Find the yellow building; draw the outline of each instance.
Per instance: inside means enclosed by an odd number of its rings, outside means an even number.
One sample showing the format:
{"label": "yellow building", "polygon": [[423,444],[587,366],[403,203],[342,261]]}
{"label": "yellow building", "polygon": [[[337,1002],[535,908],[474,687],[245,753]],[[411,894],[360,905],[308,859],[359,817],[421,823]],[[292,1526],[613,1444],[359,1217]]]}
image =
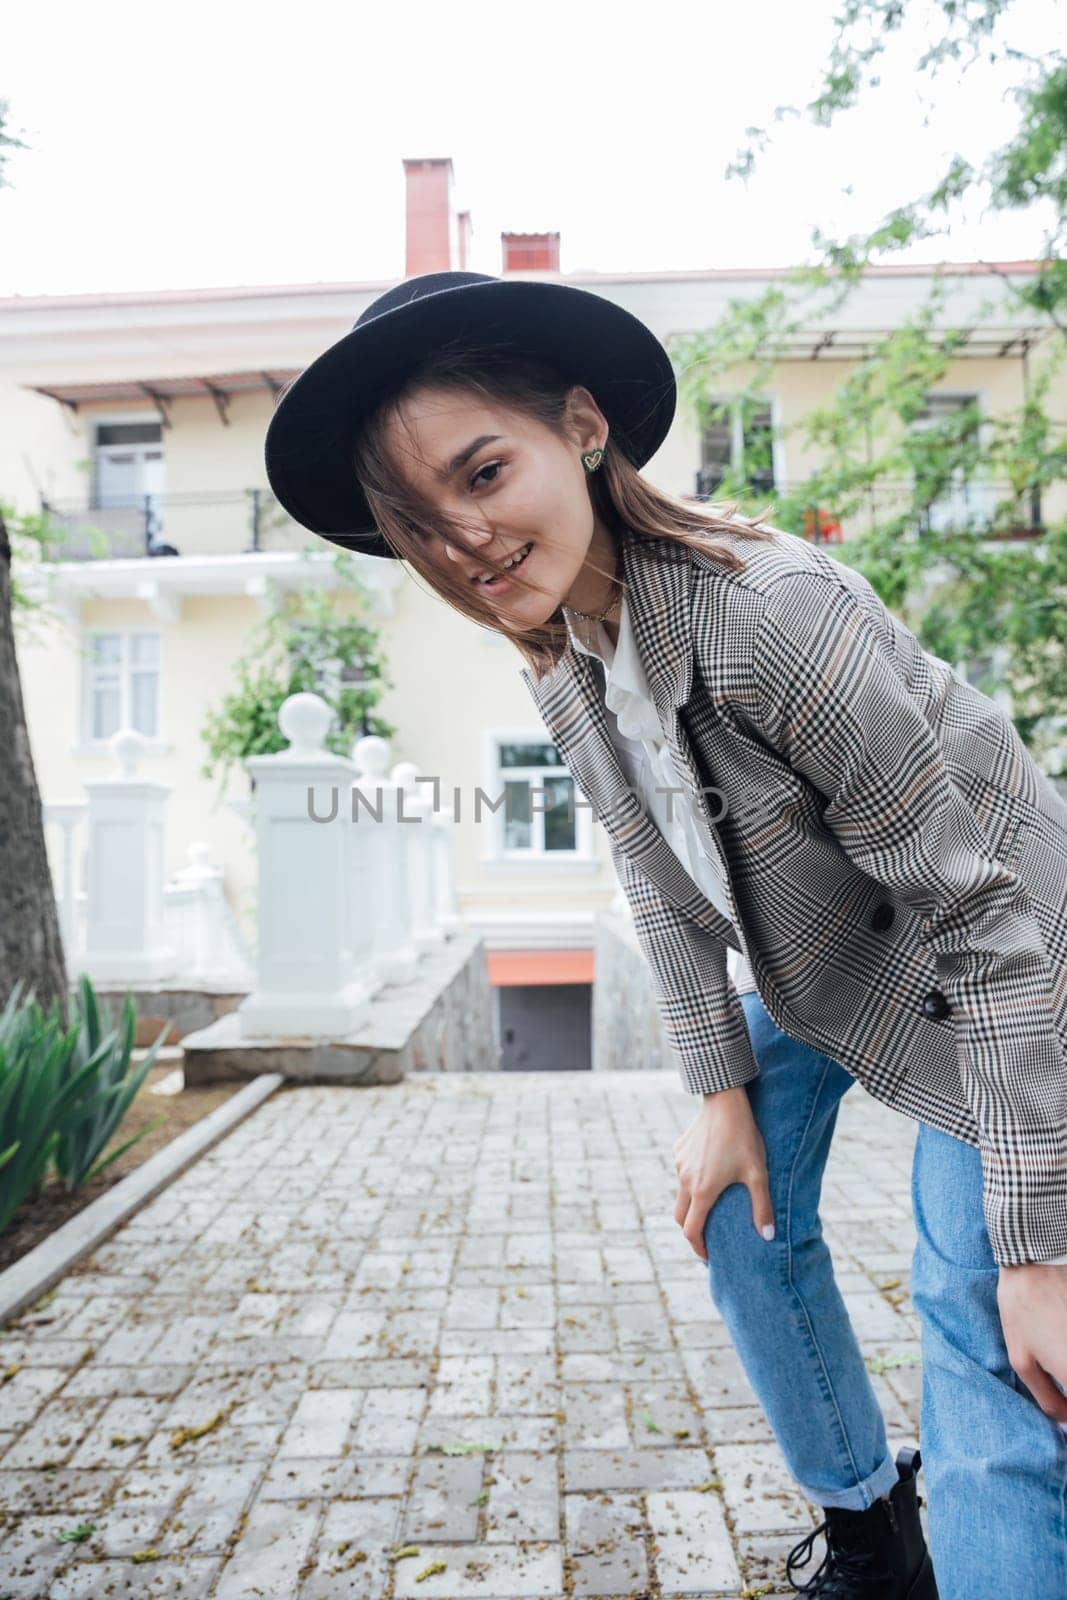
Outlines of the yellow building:
{"label": "yellow building", "polygon": [[[182,867],[192,841],[204,841],[225,874],[227,898],[247,932],[253,927],[255,866],[248,826],[200,775],[203,714],[223,694],[264,602],[268,578],[296,586],[332,583],[332,548],[286,521],[268,494],[262,459],[263,437],[279,386],[350,327],[387,283],[352,282],[0,300],[0,497],[28,512],[46,504],[67,532],[63,558],[48,573],[57,622],[44,633],[18,636],[19,657],[36,772],[45,801],[77,797],[84,781],[110,770],[106,740],[120,725],[136,726],[149,740],[151,773],[170,785],[166,868]],[[360,557],[394,686],[382,700],[381,713],[399,729],[392,755],[440,776],[444,791],[499,793],[504,781],[539,783],[552,758],[510,646],[455,615],[394,562]],[[500,814],[475,823],[466,805],[456,830],[456,886],[463,918],[485,936],[493,981],[512,991],[515,1064],[539,1065],[521,1053],[523,990],[551,984],[568,1017],[567,1036],[579,1051],[592,971],[592,917],[615,897],[615,879],[602,832],[579,807],[572,836],[544,838],[538,819],[506,841]],[[765,388],[766,410],[748,425],[783,430],[829,397],[872,343],[926,300],[932,271],[898,266],[871,270],[835,322],[800,334]],[[570,275],[566,280],[616,300],[663,337],[712,327],[731,299],[759,294],[779,272],[754,270]],[[931,410],[974,395],[988,417],[1020,405],[1028,356],[1040,334],[1007,309],[987,315],[936,391]],[[465,265],[470,217],[452,215],[450,162],[405,162],[408,191],[407,274]],[[746,447],[740,420],[704,434],[681,409],[669,437],[645,470],[654,483],[679,494],[712,492],[725,463]],[[1034,264],[954,270],[951,322],[963,326],[989,297],[1011,305],[1003,280],[1030,274]],[[503,235],[503,274],[558,277],[558,235]],[[778,442],[767,492],[804,478],[816,465]],[[99,554],[86,529],[107,528],[111,551]],[[247,785],[237,783],[230,798],[247,798]],[[1050,501],[1046,520],[1064,512]]]}

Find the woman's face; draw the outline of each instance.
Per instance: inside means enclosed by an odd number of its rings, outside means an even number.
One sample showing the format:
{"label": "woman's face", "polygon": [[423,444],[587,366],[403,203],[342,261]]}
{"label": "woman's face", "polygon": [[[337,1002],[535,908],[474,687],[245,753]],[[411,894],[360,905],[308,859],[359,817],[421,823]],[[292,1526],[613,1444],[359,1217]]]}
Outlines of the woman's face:
{"label": "woman's face", "polygon": [[[535,627],[545,623],[563,601],[583,609],[607,603],[614,564],[613,542],[594,511],[580,454],[607,442],[609,427],[588,389],[571,390],[573,442],[561,438],[527,414],[456,391],[425,386],[410,392],[397,404],[385,427],[386,444],[409,484],[419,489],[429,503],[459,519],[467,551],[436,537],[427,553],[432,564],[479,587],[481,598],[515,625]],[[520,570],[528,588],[508,579],[480,582],[487,570],[481,556],[499,561],[523,552]]]}

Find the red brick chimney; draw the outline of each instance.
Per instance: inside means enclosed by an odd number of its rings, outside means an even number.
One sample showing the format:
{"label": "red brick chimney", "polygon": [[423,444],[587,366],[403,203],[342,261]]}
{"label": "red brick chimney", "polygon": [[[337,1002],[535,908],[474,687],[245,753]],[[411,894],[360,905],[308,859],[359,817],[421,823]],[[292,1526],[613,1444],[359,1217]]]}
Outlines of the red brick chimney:
{"label": "red brick chimney", "polygon": [[451,196],[453,172],[451,158],[403,158],[406,186],[406,244],[405,277],[453,269],[464,246],[464,237],[461,231],[458,238]]}
{"label": "red brick chimney", "polygon": [[501,232],[503,273],[522,271],[538,271],[559,272],[560,246],[560,232],[529,233]]}
{"label": "red brick chimney", "polygon": [[470,270],[471,244],[473,232],[472,220],[470,211],[465,210],[457,214],[458,255],[456,265],[459,270]]}

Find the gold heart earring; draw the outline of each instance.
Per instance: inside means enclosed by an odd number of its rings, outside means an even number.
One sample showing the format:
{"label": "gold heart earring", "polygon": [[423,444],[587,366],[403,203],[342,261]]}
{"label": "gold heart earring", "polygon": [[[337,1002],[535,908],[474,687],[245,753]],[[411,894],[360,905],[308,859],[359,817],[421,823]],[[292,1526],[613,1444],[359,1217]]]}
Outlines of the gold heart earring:
{"label": "gold heart earring", "polygon": [[604,452],[603,447],[598,447],[591,451],[582,453],[581,459],[586,469],[591,473],[597,469],[603,460]]}

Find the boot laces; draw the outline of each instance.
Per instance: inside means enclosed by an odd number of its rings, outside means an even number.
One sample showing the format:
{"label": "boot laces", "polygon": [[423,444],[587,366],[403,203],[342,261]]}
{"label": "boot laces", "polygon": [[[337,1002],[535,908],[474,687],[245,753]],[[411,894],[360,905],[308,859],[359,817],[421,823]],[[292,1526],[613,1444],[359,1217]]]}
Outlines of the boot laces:
{"label": "boot laces", "polygon": [[[797,1594],[831,1600],[835,1594],[846,1595],[852,1582],[882,1578],[885,1574],[877,1568],[870,1550],[848,1547],[830,1536],[829,1519],[825,1520],[790,1551],[786,1561],[786,1575],[791,1586]],[[813,1556],[815,1541],[821,1534],[826,1536],[827,1546],[819,1566],[803,1584],[794,1582],[794,1571],[807,1565]]]}

